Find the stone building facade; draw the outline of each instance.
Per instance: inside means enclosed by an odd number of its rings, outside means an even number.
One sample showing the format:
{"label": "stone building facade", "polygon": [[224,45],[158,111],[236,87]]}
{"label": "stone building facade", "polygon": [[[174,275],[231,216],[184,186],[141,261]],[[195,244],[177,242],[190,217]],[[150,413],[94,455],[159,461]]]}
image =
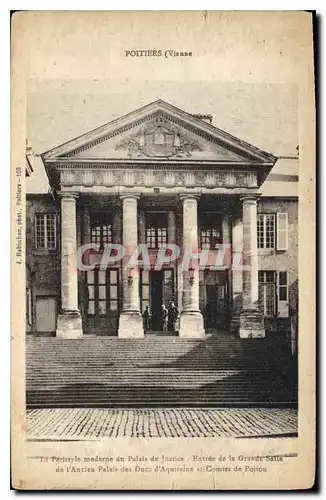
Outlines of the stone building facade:
{"label": "stone building facade", "polygon": [[[151,331],[162,330],[162,305],[176,304],[180,315],[174,328],[181,337],[200,338],[210,331],[229,330],[243,337],[261,337],[270,331],[284,331],[288,329],[290,316],[297,306],[297,237],[298,203],[296,190],[297,176],[282,171],[286,162],[214,127],[205,116],[191,115],[163,101],[159,100],[51,150],[41,156],[49,181],[49,193],[38,194],[31,191],[27,194],[26,223],[27,302],[26,307],[27,331],[36,334],[54,334],[59,337],[78,338],[86,334],[103,335],[116,335],[121,338],[141,338],[144,334],[143,313],[148,305],[152,314]],[[118,260],[120,244],[123,249],[123,258]]]}

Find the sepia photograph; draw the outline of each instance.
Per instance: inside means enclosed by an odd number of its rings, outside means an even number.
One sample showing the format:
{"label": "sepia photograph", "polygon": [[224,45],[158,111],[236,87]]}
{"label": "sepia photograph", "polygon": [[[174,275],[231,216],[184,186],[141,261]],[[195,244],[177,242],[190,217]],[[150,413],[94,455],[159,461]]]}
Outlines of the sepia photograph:
{"label": "sepia photograph", "polygon": [[[297,435],[298,273],[298,172],[297,95],[295,86],[272,85],[212,86],[191,82],[183,96],[181,109],[171,83],[161,84],[159,92],[173,97],[173,104],[161,98],[132,110],[131,103],[143,100],[159,91],[144,82],[142,99],[137,99],[137,93],[111,95],[109,82],[94,83],[34,82],[27,102],[26,201],[26,401],[30,439],[75,439],[115,437],[288,437]],[[86,125],[108,121],[89,131]],[[89,94],[94,88],[102,88],[102,94]],[[272,105],[262,110],[262,104],[272,99]],[[199,87],[206,88],[205,97],[200,96]],[[195,105],[189,96],[198,95]]]}
{"label": "sepia photograph", "polygon": [[314,77],[311,15],[303,12],[177,11],[120,12],[34,11],[13,14],[12,59],[12,193],[12,210],[11,455],[13,488],[19,490],[286,490],[312,488],[315,475],[315,138]]}

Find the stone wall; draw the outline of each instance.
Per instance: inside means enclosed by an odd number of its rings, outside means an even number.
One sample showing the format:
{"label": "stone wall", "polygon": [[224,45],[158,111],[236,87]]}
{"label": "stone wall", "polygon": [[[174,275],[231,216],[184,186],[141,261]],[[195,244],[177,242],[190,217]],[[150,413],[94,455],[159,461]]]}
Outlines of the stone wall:
{"label": "stone wall", "polygon": [[[28,325],[27,332],[36,332],[36,303],[37,297],[44,296],[56,297],[58,309],[60,306],[60,243],[59,218],[58,207],[50,194],[40,194],[38,195],[27,195],[26,202],[26,267],[28,270],[28,276],[27,287],[32,290],[32,324]],[[45,249],[37,249],[35,239],[35,215],[38,213],[56,213],[58,218],[57,221],[57,248],[49,250]]]}
{"label": "stone wall", "polygon": [[289,286],[297,280],[298,274],[298,202],[285,200],[281,201],[271,201],[262,199],[258,205],[257,213],[271,213],[284,212],[288,213],[288,249],[285,251],[278,251],[275,249],[258,249],[259,263],[259,270],[273,270],[277,271],[282,270],[287,270],[288,274]]}
{"label": "stone wall", "polygon": [[[296,307],[298,288],[298,200],[280,200],[266,199],[262,198],[259,203],[257,209],[258,213],[269,213],[286,212],[288,215],[288,249],[285,251],[278,251],[276,248],[272,249],[258,249],[259,270],[287,271],[288,280],[290,315]],[[289,319],[285,318],[277,318],[277,320],[269,319],[266,322],[269,329],[282,329],[289,330]]]}

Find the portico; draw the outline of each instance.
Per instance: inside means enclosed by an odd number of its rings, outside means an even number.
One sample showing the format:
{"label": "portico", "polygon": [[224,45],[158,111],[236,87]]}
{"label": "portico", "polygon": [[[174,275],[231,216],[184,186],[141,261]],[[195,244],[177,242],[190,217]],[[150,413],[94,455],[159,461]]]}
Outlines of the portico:
{"label": "portico", "polygon": [[[58,147],[43,155],[43,160],[61,212],[61,304],[57,327],[57,337],[79,338],[84,334],[114,334],[121,338],[142,338],[144,334],[142,313],[147,305],[158,315],[159,303],[175,302],[179,310],[178,333],[180,337],[203,338],[207,329],[237,327],[240,337],[264,337],[263,317],[258,308],[257,203],[259,188],[275,161],[273,156],[234,138],[162,101],[158,101],[100,129]],[[106,245],[123,245],[123,259],[110,260],[104,270],[100,265]],[[150,263],[129,264],[139,244],[148,254]],[[78,248],[86,244],[99,245],[83,254],[84,269],[78,266]],[[183,266],[182,257],[190,249],[189,265]],[[166,259],[158,270],[156,263],[159,256]],[[166,256],[162,250],[166,245],[168,249]],[[208,261],[202,263],[206,251]]]}
{"label": "portico", "polygon": [[[153,212],[153,196],[146,197],[140,193],[107,196],[61,191],[61,245],[62,251],[61,282],[61,312],[58,318],[57,336],[61,337],[78,338],[84,333],[115,332],[121,338],[141,338],[144,334],[142,315],[147,304],[157,319],[160,305],[174,300],[180,313],[178,334],[182,337],[201,338],[209,328],[228,328],[232,320],[238,319],[240,327],[240,336],[253,335],[245,318],[259,317],[261,330],[257,329],[258,319],[254,327],[256,335],[264,335],[263,322],[258,313],[258,287],[256,198],[253,194],[233,197],[205,195],[184,194],[175,197],[160,195],[155,195],[156,205],[160,209]],[[205,248],[205,216],[211,213],[221,231],[216,249]],[[102,269],[104,247],[100,245],[122,245],[124,256]],[[82,253],[85,270],[78,269],[77,249],[89,243],[101,246],[98,250],[92,249]],[[165,234],[161,241],[155,241],[154,221],[161,219],[163,228],[155,228]],[[240,232],[236,211],[231,216],[228,211],[231,206],[241,208],[243,213]],[[138,254],[136,266],[129,263],[137,248],[147,250],[148,261],[145,254]],[[208,212],[212,199],[215,207],[220,207],[221,212]],[[190,248],[192,253],[187,260],[185,248]],[[236,304],[240,294],[241,305]],[[232,234],[237,236],[231,244]],[[176,249],[174,256],[169,248]],[[165,245],[169,250],[162,252]]]}

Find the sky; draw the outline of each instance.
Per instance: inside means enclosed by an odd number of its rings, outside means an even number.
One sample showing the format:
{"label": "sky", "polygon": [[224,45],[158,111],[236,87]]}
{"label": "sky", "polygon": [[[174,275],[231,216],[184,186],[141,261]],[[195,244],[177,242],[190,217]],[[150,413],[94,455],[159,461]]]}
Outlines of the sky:
{"label": "sky", "polygon": [[27,100],[27,132],[29,141],[36,152],[41,153],[88,131],[160,98],[190,113],[208,113],[213,115],[213,125],[278,156],[294,154],[298,142],[297,135],[297,98],[295,86],[280,84],[247,84],[206,83],[195,81],[181,83],[175,82],[132,82],[127,79],[122,82],[90,80],[35,80],[30,82]]}
{"label": "sky", "polygon": [[[297,94],[295,85],[256,83],[220,83],[195,81],[183,82],[167,82],[130,81],[127,77],[124,81],[106,80],[90,80],[74,79],[64,80],[46,79],[29,81],[27,99],[27,136],[35,154],[40,154],[110,121],[158,99],[162,99],[190,113],[207,113],[213,116],[213,125],[277,156],[295,155],[298,142],[297,104]],[[41,164],[38,162],[33,182],[47,183]]]}

